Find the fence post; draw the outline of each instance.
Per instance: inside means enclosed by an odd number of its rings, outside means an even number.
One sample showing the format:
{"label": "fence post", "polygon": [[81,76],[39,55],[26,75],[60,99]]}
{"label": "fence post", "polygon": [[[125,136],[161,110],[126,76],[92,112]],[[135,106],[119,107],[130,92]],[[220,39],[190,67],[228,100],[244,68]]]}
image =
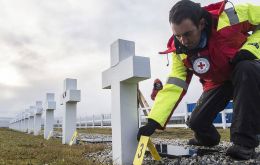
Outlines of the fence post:
{"label": "fence post", "polygon": [[95,126],[94,115],[92,115],[92,128],[96,127]]}
{"label": "fence post", "polygon": [[101,114],[101,128],[103,128],[103,124],[104,116],[105,115]]}
{"label": "fence post", "polygon": [[188,128],[187,123],[186,125],[188,118],[188,113],[189,115],[188,108],[188,102],[185,102],[186,106],[186,109],[184,119],[185,123],[183,124],[185,124],[185,128]]}
{"label": "fence post", "polygon": [[221,112],[222,120],[223,129],[226,129],[226,118],[225,109]]}
{"label": "fence post", "polygon": [[86,118],[86,128],[90,127],[88,125],[89,121],[89,117],[87,115]]}

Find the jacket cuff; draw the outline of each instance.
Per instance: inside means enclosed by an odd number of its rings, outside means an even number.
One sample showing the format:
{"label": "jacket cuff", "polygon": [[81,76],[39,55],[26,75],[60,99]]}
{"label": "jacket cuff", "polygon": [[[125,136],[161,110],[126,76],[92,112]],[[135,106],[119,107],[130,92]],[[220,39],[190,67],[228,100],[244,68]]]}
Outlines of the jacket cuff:
{"label": "jacket cuff", "polygon": [[163,128],[159,123],[154,120],[149,118],[148,121],[148,125],[149,125],[157,129],[163,129]]}

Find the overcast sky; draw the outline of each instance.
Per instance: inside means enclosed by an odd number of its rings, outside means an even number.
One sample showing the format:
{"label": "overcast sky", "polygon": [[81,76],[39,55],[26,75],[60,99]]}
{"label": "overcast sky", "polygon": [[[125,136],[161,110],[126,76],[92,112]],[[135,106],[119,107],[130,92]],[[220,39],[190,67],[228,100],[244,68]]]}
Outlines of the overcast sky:
{"label": "overcast sky", "polygon": [[[59,104],[65,78],[76,78],[78,81],[78,89],[80,89],[82,94],[82,100],[78,105],[78,116],[83,116],[111,112],[110,95],[110,90],[104,90],[101,86],[101,73],[110,67],[110,44],[119,38],[134,41],[136,44],[136,55],[150,57],[151,65],[152,79],[140,83],[140,88],[151,106],[153,102],[150,99],[153,80],[160,77],[164,84],[171,66],[167,67],[167,61],[165,56],[158,55],[157,52],[165,49],[168,39],[172,35],[168,21],[168,12],[176,0],[129,0],[125,1],[111,0],[0,0],[0,92],[0,117],[13,117],[18,113],[23,111],[30,106],[35,104],[37,100],[45,101],[45,96],[47,92],[54,92],[58,106],[55,112],[56,116],[62,116],[62,108]],[[202,91],[201,85],[195,77],[190,85],[188,93],[180,104],[177,111],[183,111],[185,107],[185,102],[196,102]],[[206,4],[205,1],[195,1],[200,2],[204,5],[218,1],[214,0],[208,0]],[[258,0],[246,0],[233,2],[255,2]]]}

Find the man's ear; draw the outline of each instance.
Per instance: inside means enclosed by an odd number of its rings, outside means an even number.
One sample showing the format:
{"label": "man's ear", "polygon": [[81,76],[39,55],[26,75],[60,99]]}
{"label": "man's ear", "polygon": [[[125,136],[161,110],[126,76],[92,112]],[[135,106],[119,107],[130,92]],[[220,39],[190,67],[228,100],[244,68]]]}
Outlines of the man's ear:
{"label": "man's ear", "polygon": [[199,24],[199,29],[202,30],[206,27],[205,26],[206,22],[204,18],[201,18]]}

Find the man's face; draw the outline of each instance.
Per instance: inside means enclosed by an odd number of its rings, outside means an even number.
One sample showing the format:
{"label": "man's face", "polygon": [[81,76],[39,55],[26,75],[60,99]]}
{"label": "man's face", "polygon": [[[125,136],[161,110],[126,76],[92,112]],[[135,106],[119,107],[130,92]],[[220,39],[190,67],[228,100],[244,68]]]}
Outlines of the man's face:
{"label": "man's face", "polygon": [[189,49],[194,49],[199,43],[202,29],[204,28],[204,19],[200,21],[200,23],[198,27],[189,19],[185,19],[179,24],[171,23],[171,27],[173,32],[173,35],[178,39],[180,43]]}

